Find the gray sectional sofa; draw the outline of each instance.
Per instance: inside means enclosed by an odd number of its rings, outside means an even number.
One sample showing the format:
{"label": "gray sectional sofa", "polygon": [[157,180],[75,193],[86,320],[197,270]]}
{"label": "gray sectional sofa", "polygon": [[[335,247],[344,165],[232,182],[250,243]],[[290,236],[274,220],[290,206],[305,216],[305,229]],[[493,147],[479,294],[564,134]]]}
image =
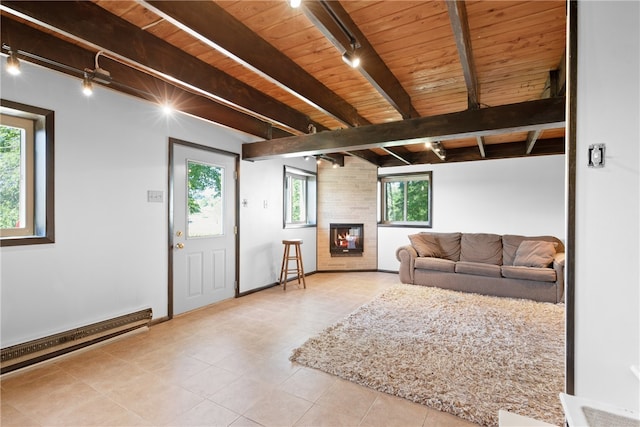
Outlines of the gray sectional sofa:
{"label": "gray sectional sofa", "polygon": [[483,233],[431,233],[426,232],[409,235],[410,244],[397,248],[396,257],[400,261],[399,274],[401,282],[408,284],[431,286],[460,291],[505,297],[519,298],[556,303],[564,301],[564,269],[565,251],[563,243],[554,236],[540,236],[530,237],[518,235],[502,235]]}

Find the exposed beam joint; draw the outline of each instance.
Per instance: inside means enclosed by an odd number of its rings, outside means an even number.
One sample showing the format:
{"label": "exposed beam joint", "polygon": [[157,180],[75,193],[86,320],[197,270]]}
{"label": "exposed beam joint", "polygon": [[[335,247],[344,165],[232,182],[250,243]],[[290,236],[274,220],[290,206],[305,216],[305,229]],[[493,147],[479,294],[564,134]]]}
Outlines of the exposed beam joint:
{"label": "exposed beam joint", "polygon": [[304,2],[302,8],[305,14],[309,19],[342,54],[352,51],[354,42],[358,45],[357,52],[361,59],[361,65],[357,68],[369,82],[401,115],[403,119],[419,117],[418,113],[412,104],[410,96],[404,89],[397,79],[377,53],[366,37],[360,30],[349,14],[338,1],[319,0],[321,1]]}
{"label": "exposed beam joint", "polygon": [[513,104],[412,119],[338,130],[321,132],[312,135],[296,136],[252,143],[243,144],[243,160],[253,160],[283,157],[293,157],[323,153],[360,150],[384,147],[389,147],[453,139],[537,130],[558,128],[565,126],[565,98],[551,98]]}
{"label": "exposed beam joint", "polygon": [[256,34],[214,2],[193,1],[189,2],[163,1],[140,1],[140,4],[177,27],[230,58],[248,68],[317,109],[349,126],[358,126],[368,124],[368,120],[358,114],[356,109],[308,73],[296,63]]}
{"label": "exposed beam joint", "polygon": [[480,136],[476,136],[476,139],[480,154],[482,158],[485,158],[486,157],[485,148],[484,137]]}
{"label": "exposed beam joint", "polygon": [[566,89],[566,49],[558,66],[556,70],[550,70],[545,84],[545,88],[541,96],[542,98],[560,96],[564,96]]}
{"label": "exposed beam joint", "polygon": [[532,152],[537,140],[541,134],[541,130],[536,130],[528,132],[526,143],[526,150],[525,152],[528,156]]}
{"label": "exposed beam joint", "polygon": [[468,98],[468,109],[478,109],[480,104],[478,84],[476,71],[473,59],[470,34],[465,4],[463,0],[447,0],[446,2],[460,60],[467,88]]}
{"label": "exposed beam joint", "polygon": [[398,154],[394,148],[388,148],[382,147],[382,150],[399,160],[403,163],[407,165],[411,165],[412,163],[404,157],[402,155]]}

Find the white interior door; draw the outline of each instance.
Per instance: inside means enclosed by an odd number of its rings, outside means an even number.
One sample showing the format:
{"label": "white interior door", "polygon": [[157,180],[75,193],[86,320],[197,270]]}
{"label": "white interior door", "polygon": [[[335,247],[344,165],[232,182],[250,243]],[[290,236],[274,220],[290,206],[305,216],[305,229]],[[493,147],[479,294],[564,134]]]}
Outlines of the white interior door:
{"label": "white interior door", "polygon": [[174,143],[172,164],[173,184],[173,224],[171,249],[173,256],[173,314],[178,314],[235,296],[236,268],[236,161],[234,156],[180,144]]}

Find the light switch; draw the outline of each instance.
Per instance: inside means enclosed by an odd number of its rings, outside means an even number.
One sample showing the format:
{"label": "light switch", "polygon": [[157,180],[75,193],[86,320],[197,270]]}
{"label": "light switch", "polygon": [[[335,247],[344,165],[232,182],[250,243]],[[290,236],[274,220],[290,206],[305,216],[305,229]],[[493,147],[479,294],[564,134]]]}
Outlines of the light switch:
{"label": "light switch", "polygon": [[152,190],[148,190],[147,194],[147,198],[148,202],[158,203],[162,203],[164,201],[163,192],[164,191]]}
{"label": "light switch", "polygon": [[599,168],[604,167],[605,153],[605,144],[594,144],[589,146],[589,150],[588,153],[589,157],[589,161],[588,166],[590,167]]}

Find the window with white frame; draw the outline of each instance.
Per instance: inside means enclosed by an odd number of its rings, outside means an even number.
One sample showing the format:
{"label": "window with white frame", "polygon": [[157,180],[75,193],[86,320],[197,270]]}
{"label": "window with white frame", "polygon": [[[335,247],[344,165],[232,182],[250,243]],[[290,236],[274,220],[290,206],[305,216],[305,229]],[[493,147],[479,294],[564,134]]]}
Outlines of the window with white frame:
{"label": "window with white frame", "polygon": [[284,206],[284,227],[288,228],[310,226],[316,225],[316,202],[317,194],[316,175],[317,174],[288,166],[284,166],[284,192],[283,196]]}
{"label": "window with white frame", "polygon": [[402,175],[392,175],[380,176],[379,181],[381,216],[381,224],[428,227],[432,227],[432,172],[427,172],[418,174]]}
{"label": "window with white frame", "polygon": [[54,242],[53,207],[53,115],[52,111],[4,100],[0,101],[0,245],[5,246],[48,243]]}

